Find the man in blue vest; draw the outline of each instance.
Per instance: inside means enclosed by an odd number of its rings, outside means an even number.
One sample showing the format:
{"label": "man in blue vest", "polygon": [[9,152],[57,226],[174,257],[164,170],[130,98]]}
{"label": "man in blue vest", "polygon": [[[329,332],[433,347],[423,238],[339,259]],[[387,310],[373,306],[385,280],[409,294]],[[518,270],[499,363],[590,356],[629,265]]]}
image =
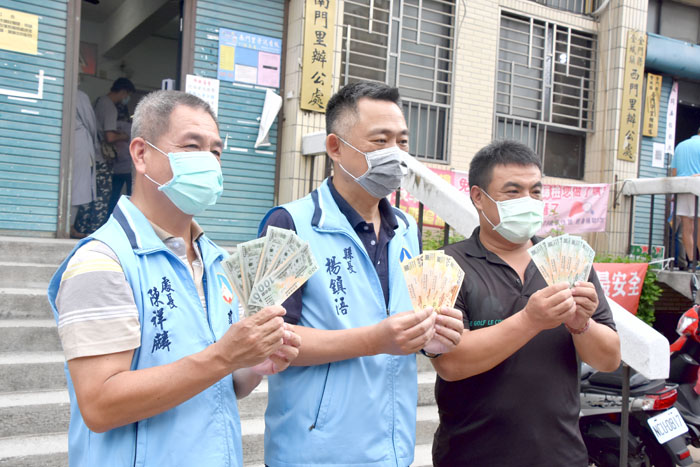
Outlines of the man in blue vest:
{"label": "man in blue vest", "polygon": [[78,244],[53,277],[48,291],[67,361],[66,369],[71,405],[69,437],[69,461],[71,466],[156,466],[175,465],[242,466],[241,431],[236,399],[245,396],[260,382],[260,373],[283,369],[297,356],[300,339],[283,320],[283,307],[270,307],[239,321],[238,301],[220,263],[227,254],[206,237],[192,217],[215,203],[222,191],[222,146],[217,121],[209,105],[197,97],[178,91],[159,91],[144,97],[135,110],[130,150],[135,170],[133,197],[121,197],[106,225]]}
{"label": "man in blue vest", "polygon": [[299,291],[284,303],[287,313],[284,319],[293,324],[303,343],[298,357],[285,372],[270,377],[265,437],[265,462],[269,467],[313,465],[407,466],[412,464],[415,446],[417,391],[416,353],[436,335],[448,351],[458,343],[463,329],[461,312],[443,307],[439,316],[431,309],[413,310],[399,262],[421,253],[420,240],[415,221],[390,205],[386,196],[399,187],[402,176],[401,159],[408,150],[408,129],[401,110],[398,89],[375,83],[355,83],[344,87],[329,100],[326,111],[326,152],[333,162],[334,175],[306,197],[270,211],[261,224],[261,234],[271,225],[292,229],[310,244],[320,269]]}

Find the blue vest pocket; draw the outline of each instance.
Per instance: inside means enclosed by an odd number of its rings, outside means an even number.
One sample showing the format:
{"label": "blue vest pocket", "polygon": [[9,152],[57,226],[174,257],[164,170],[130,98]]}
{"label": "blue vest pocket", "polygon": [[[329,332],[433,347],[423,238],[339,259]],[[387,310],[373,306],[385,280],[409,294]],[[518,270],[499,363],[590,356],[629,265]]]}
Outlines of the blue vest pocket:
{"label": "blue vest pocket", "polygon": [[332,363],[328,363],[322,388],[321,395],[315,417],[314,418],[314,423],[309,427],[309,431],[313,431],[315,429],[320,429],[325,418],[330,404],[332,393],[332,388],[330,378],[330,372]]}

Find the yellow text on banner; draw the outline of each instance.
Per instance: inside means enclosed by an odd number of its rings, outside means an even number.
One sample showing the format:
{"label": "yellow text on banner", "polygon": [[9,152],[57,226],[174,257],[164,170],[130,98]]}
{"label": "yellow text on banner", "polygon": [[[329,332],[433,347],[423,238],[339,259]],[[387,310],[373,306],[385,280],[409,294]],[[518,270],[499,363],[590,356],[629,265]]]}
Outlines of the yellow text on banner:
{"label": "yellow text on banner", "polygon": [[661,89],[662,81],[662,76],[650,73],[647,73],[647,81],[645,101],[643,125],[643,136],[656,137],[658,132],[658,123],[660,108]]}
{"label": "yellow text on banner", "polygon": [[326,105],[330,97],[332,89],[332,78],[334,50],[335,18],[337,0],[305,0],[305,19],[302,80],[300,102],[301,109],[325,113]]}
{"label": "yellow text on banner", "polygon": [[646,34],[640,31],[630,30],[627,35],[627,42],[624,71],[624,79],[619,130],[619,137],[617,159],[633,162],[636,160],[640,138],[639,132],[641,120],[642,94],[643,78],[646,49]]}
{"label": "yellow text on banner", "polygon": [[0,49],[29,54],[37,55],[38,51],[38,16],[4,8],[0,8]]}

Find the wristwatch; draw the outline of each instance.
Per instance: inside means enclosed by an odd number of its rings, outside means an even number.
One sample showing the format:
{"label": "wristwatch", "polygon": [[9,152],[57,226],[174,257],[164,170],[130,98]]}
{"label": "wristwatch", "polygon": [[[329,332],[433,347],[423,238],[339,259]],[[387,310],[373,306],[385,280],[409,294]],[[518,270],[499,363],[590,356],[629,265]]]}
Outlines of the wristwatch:
{"label": "wristwatch", "polygon": [[433,359],[438,357],[442,355],[441,353],[431,353],[427,352],[422,349],[419,352],[428,358]]}

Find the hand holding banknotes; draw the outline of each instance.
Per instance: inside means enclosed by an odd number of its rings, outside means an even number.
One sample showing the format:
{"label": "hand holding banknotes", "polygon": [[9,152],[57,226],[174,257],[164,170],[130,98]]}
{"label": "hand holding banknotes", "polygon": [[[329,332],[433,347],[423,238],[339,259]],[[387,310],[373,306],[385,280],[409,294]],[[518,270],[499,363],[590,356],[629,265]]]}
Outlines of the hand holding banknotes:
{"label": "hand holding banknotes", "polygon": [[524,314],[535,329],[541,330],[552,329],[574,318],[577,306],[568,283],[561,282],[556,284],[546,287],[536,292],[531,296],[523,310]]}
{"label": "hand holding banknotes", "polygon": [[593,284],[589,282],[577,282],[575,286],[572,290],[572,294],[576,304],[576,311],[574,317],[565,323],[570,329],[577,330],[583,330],[597,308],[599,303],[597,292]]}
{"label": "hand holding banknotes", "polygon": [[401,312],[386,318],[376,325],[374,329],[378,334],[373,342],[379,342],[381,347],[376,353],[381,353],[397,355],[405,355],[417,352],[422,348],[433,338],[436,316],[431,307],[420,310]]}
{"label": "hand holding banknotes", "polygon": [[286,313],[282,306],[270,306],[261,309],[259,312],[232,325],[220,340],[215,343],[218,353],[231,371],[241,368],[252,367],[262,362],[282,347],[285,336],[285,326],[282,316]]}
{"label": "hand holding banknotes", "polygon": [[464,329],[462,312],[460,310],[446,306],[441,306],[438,311],[435,324],[435,333],[433,339],[422,349],[426,352],[434,354],[440,354],[449,352],[459,344]]}
{"label": "hand holding banknotes", "polygon": [[298,355],[301,342],[301,337],[293,331],[293,327],[285,323],[284,326],[284,332],[283,343],[281,347],[267,359],[261,363],[251,368],[252,371],[261,376],[275,374],[285,370]]}

